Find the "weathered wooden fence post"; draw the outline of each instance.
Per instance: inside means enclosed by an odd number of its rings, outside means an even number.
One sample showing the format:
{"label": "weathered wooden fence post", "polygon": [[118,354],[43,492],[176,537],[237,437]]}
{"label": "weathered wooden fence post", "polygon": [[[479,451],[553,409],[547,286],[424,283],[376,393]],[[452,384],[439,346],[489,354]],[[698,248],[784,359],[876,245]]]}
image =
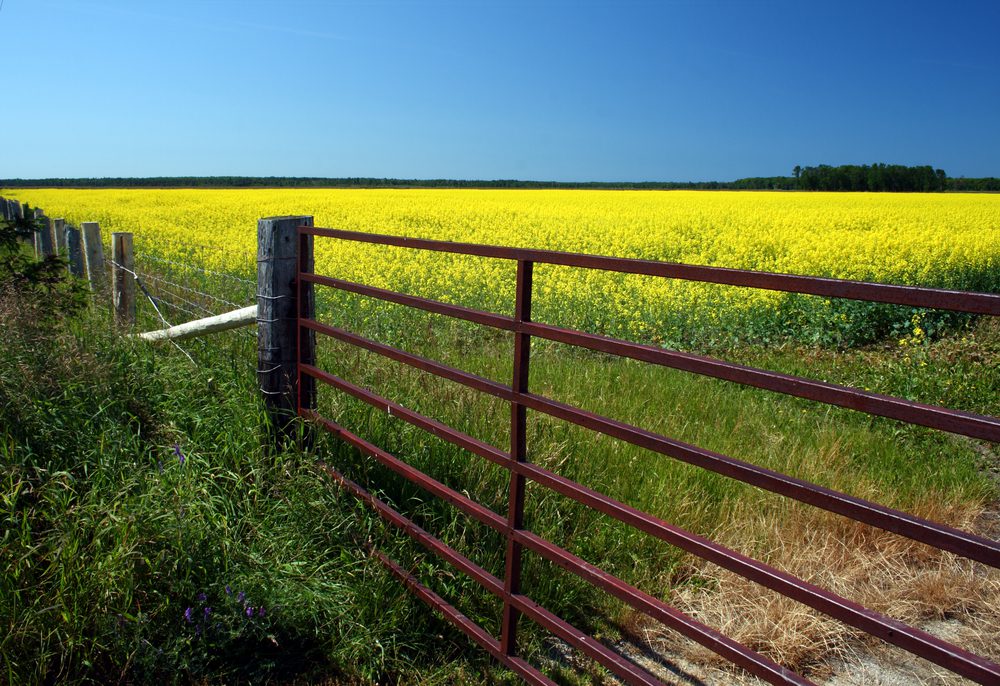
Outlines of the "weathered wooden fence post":
{"label": "weathered wooden fence post", "polygon": [[44,258],[43,245],[43,240],[41,236],[41,232],[38,227],[38,223],[41,211],[36,209],[33,217],[35,220],[34,228],[32,233],[33,239],[34,251],[36,260],[40,260]]}
{"label": "weathered wooden fence post", "polygon": [[37,259],[42,259],[55,254],[53,246],[51,220],[44,213],[42,209],[34,209],[34,216],[37,227],[35,231],[35,250]]}
{"label": "weathered wooden fence post", "polygon": [[95,222],[82,222],[81,227],[83,239],[83,246],[86,263],[86,272],[92,291],[97,292],[103,289],[105,269],[103,247],[99,224]]}
{"label": "weathered wooden fence post", "polygon": [[52,220],[52,228],[53,243],[55,254],[65,254],[65,218],[56,218]]}
{"label": "weathered wooden fence post", "polygon": [[112,284],[113,306],[116,324],[123,327],[130,327],[135,324],[136,312],[136,285],[134,275],[133,234],[117,232],[112,234]]}
{"label": "weathered wooden fence post", "polygon": [[313,269],[312,236],[298,237],[297,226],[313,226],[313,216],[266,217],[258,221],[257,288],[258,310],[258,380],[269,417],[266,439],[268,448],[279,450],[290,439],[296,438],[296,418],[300,404],[304,407],[315,407],[315,379],[298,373],[298,363],[315,364],[315,334],[310,331],[300,331],[296,320],[300,314],[305,317],[314,317],[313,284],[307,283],[297,284],[297,270],[309,271]]}
{"label": "weathered wooden fence post", "polygon": [[69,271],[73,276],[81,278],[84,276],[84,268],[83,255],[81,241],[81,233],[79,229],[69,226],[65,230],[64,243],[66,247],[68,260],[68,267]]}

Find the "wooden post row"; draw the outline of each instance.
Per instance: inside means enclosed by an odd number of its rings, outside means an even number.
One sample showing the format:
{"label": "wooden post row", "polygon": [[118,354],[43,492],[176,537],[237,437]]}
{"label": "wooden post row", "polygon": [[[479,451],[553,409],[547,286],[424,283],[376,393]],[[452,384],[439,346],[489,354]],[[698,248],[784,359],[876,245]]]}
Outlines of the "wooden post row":
{"label": "wooden post row", "polygon": [[130,327],[135,324],[136,312],[136,285],[134,274],[133,236],[131,233],[115,232],[112,236],[112,290],[113,306],[116,324],[123,327]]}
{"label": "wooden post row", "polygon": [[81,227],[83,242],[83,249],[86,265],[86,273],[92,291],[97,292],[103,290],[104,285],[105,263],[100,228],[98,222],[82,222]]}
{"label": "wooden post row", "polygon": [[81,231],[73,227],[65,227],[64,243],[67,251],[69,273],[76,277],[82,278],[85,274],[84,267],[81,235]]}
{"label": "wooden post row", "polygon": [[297,284],[297,274],[300,263],[303,271],[313,271],[312,236],[298,237],[297,226],[313,226],[313,216],[261,218],[258,223],[257,286],[258,316],[258,378],[269,420],[266,436],[267,446],[278,451],[290,439],[295,439],[296,418],[300,404],[305,407],[315,407],[315,378],[298,374],[298,363],[315,364],[315,334],[311,331],[299,331],[297,320],[299,314],[310,318],[315,315],[312,283]]}

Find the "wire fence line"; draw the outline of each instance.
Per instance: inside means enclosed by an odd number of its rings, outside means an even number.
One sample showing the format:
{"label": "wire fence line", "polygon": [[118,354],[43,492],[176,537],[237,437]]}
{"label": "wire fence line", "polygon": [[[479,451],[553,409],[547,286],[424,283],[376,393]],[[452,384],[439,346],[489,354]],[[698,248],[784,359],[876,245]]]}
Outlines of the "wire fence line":
{"label": "wire fence line", "polygon": [[150,262],[168,265],[222,279],[244,284],[256,288],[256,281],[246,278],[227,273],[209,269],[202,266],[176,260],[164,258],[154,254],[142,252],[136,252],[137,257]]}
{"label": "wire fence line", "polygon": [[229,300],[192,287],[181,284],[158,275],[140,271],[139,275],[143,277],[147,282],[155,284],[162,284],[163,287],[180,290],[205,299],[213,301],[231,308],[238,308],[242,306],[230,300]]}
{"label": "wire fence line", "polygon": [[[255,280],[210,269],[200,264],[173,258],[165,258],[148,251],[134,251],[134,262],[142,264],[142,268],[136,266],[130,269],[112,259],[105,257],[104,262],[130,275],[152,310],[145,308],[150,316],[139,318],[149,325],[168,328],[178,324],[221,314],[235,310],[256,302],[257,285]],[[245,353],[248,346],[257,342],[256,330],[240,329],[231,332],[226,336],[201,337],[191,340],[186,349],[171,339],[172,344],[194,363],[194,359],[188,350],[193,346],[195,350],[222,349],[237,353],[232,356],[234,363],[256,373],[257,366],[255,357]],[[233,350],[234,345],[241,347],[238,351]],[[239,360],[245,360],[246,364],[239,364]]]}
{"label": "wire fence line", "polygon": [[[164,285],[164,281],[141,273],[142,278],[147,279],[151,286],[155,290],[162,296],[168,297],[192,307],[208,316],[211,316],[235,309],[240,309],[240,305],[231,302],[194,289],[186,288],[174,284]],[[175,292],[175,288],[182,288],[190,296],[185,296]],[[207,306],[206,302],[226,305],[222,308]]]}
{"label": "wire fence line", "polygon": [[[171,323],[163,314],[156,300],[140,278],[139,274],[112,259],[105,258],[105,261],[109,263],[113,266],[131,275],[139,288],[151,304],[157,316],[167,328],[171,328]],[[194,359],[187,350],[182,347],[175,341],[171,339],[170,341],[173,346],[188,358],[192,364],[196,364]]]}

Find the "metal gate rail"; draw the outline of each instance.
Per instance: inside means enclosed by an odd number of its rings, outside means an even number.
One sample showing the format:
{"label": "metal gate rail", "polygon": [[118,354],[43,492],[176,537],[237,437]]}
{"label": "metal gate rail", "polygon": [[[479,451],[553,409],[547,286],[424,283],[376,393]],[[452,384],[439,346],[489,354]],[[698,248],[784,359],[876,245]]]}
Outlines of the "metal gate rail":
{"label": "metal gate rail", "polygon": [[529,462],[525,436],[526,412],[529,408],[661,454],[1000,569],[1000,542],[936,523],[698,447],[528,392],[530,338],[534,336],[993,442],[1000,442],[1000,419],[869,392],[530,321],[533,263],[542,263],[1000,316],[1000,295],[870,283],[558,252],[427,240],[301,226],[299,244],[320,237],[516,261],[517,266],[515,312],[509,317],[314,274],[309,260],[299,260],[299,291],[317,284],[514,333],[514,373],[510,387],[300,315],[299,334],[325,335],[509,402],[511,406],[510,452],[504,451],[309,364],[299,363],[298,376],[318,380],[510,471],[508,510],[506,518],[464,496],[314,411],[300,396],[299,411],[396,473],[503,535],[507,543],[504,579],[493,576],[330,467],[326,468],[336,481],[390,522],[503,600],[500,638],[496,639],[380,552],[376,554],[404,584],[485,649],[532,684],[552,682],[518,656],[516,632],[522,614],[594,659],[629,684],[660,684],[656,677],[603,644],[583,634],[523,594],[520,587],[521,553],[526,548],[774,685],[811,682],[524,528],[524,484],[529,480],[983,685],[1000,683],[1000,666],[924,632],[701,537]]}

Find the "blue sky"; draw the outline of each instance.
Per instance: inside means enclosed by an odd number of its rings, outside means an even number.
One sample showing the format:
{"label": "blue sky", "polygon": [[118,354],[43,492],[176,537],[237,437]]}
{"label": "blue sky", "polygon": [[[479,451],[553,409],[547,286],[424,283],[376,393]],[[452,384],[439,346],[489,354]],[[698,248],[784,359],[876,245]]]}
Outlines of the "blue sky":
{"label": "blue sky", "polygon": [[4,0],[0,15],[0,65],[7,96],[0,117],[0,178],[57,176],[262,175],[563,180],[729,180],[745,176],[790,174],[794,165],[887,162],[941,166],[952,176],[1000,176],[1000,2],[883,2],[582,0],[432,1],[180,0],[153,2],[106,0]]}

